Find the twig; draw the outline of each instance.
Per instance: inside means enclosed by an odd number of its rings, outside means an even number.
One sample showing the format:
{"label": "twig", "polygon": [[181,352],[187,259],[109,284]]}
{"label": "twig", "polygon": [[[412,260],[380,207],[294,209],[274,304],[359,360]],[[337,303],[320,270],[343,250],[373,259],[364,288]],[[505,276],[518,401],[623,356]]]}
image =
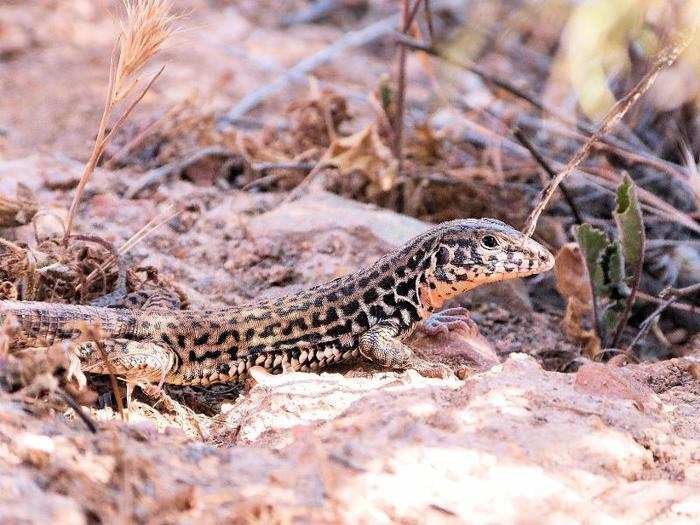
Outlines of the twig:
{"label": "twig", "polygon": [[90,157],[84,169],[70,207],[63,242],[66,246],[72,230],[77,209],[86,185],[92,176],[102,156],[109,141],[162,72],[162,68],[150,80],[140,94],[129,103],[117,119],[111,130],[107,133],[107,124],[113,115],[113,111],[127,100],[140,81],[139,75],[151,58],[158,52],[162,45],[173,32],[172,24],[175,18],[170,13],[171,4],[169,0],[147,0],[135,2],[123,0],[125,15],[121,23],[121,30],[115,44],[110,60],[108,88],[97,134]]}
{"label": "twig", "polygon": [[543,190],[539,201],[528,218],[523,233],[529,237],[533,233],[539,218],[551,199],[558,186],[564,178],[576,169],[589,153],[595,143],[615,125],[651,86],[662,69],[671,65],[690,42],[690,37],[686,36],[679,42],[661,52],[658,56],[654,64],[633,89],[617,102],[605,116],[597,130],[574,155],[548,186]]}
{"label": "twig", "polygon": [[[535,96],[530,94],[506,80],[493,75],[480,66],[464,59],[458,60],[433,47],[417,41],[405,35],[397,34],[396,38],[405,46],[425,52],[440,59],[449,64],[472,72],[486,82],[519,98],[563,124],[573,127],[576,131],[569,131],[568,135],[579,140],[586,140],[588,134],[596,133],[595,127],[587,123],[573,120],[556,109],[538,100]],[[635,163],[644,164],[664,172],[685,181],[687,177],[682,167],[676,164],[643,152],[636,151],[628,144],[614,136],[602,136],[595,147],[608,150]],[[537,117],[529,115],[520,115],[516,118],[525,122],[540,121]]]}
{"label": "twig", "polygon": [[315,165],[301,183],[296,186],[280,203],[280,205],[296,200],[301,195],[302,191],[311,186],[316,179],[319,173],[323,168],[328,167],[327,162],[331,148],[329,148],[323,156]]}
{"label": "twig", "polygon": [[154,120],[145,126],[129,141],[114,154],[109,159],[104,165],[104,169],[113,169],[117,163],[121,161],[123,157],[133,150],[135,146],[142,142],[145,138],[163,124],[166,118],[170,116],[174,112],[178,105],[174,105],[160,117]]}
{"label": "twig", "polygon": [[[405,46],[399,45],[398,54],[396,99],[396,112],[393,117],[394,139],[394,155],[396,156],[398,165],[397,169],[399,176],[402,172],[403,164],[403,140],[406,84],[406,70],[407,54]],[[416,0],[411,9],[409,6],[409,0],[402,0],[401,34],[406,34],[410,29],[421,5],[422,0]]]}
{"label": "twig", "polygon": [[[680,303],[676,302],[668,305],[668,308],[672,309],[686,312],[694,314],[700,314],[700,306],[695,305],[686,303]],[[645,302],[659,304],[661,304],[665,301],[654,296],[647,294],[643,292],[639,291],[637,294],[638,299]]]}
{"label": "twig", "polygon": [[71,407],[79,418],[82,420],[90,432],[97,433],[97,427],[89,416],[84,412],[82,408],[77,402],[70,394],[59,387],[56,387],[55,391],[63,401]]}
{"label": "twig", "polygon": [[[180,212],[170,203],[165,210],[159,213],[122,244],[116,252],[101,265],[90,273],[85,280],[85,289],[89,286],[99,274],[104,274],[113,264],[118,263],[118,274],[117,285],[115,291],[92,302],[91,305],[96,306],[104,306],[103,301],[110,305],[113,299],[123,297],[126,291],[126,264],[123,256],[132,248],[155,230],[178,214]],[[76,290],[81,290],[81,285],[77,286]]]}
{"label": "twig", "polygon": [[100,148],[104,146],[103,140],[104,138],[107,124],[113,103],[112,99],[115,87],[116,66],[115,61],[116,47],[111,57],[110,62],[109,76],[107,94],[96,138],[90,158],[85,166],[73,198],[69,211],[67,223],[64,236],[64,244],[67,243],[68,236],[70,235],[75,215],[85,187],[92,175],[96,167],[103,152]]}
{"label": "twig", "polygon": [[[700,226],[693,218],[677,209],[650,192],[639,187],[638,194],[644,210],[656,216],[668,221],[677,223],[695,232],[700,234]],[[467,139],[481,145],[502,147],[511,154],[529,158],[531,156],[527,149],[507,137],[501,136],[490,129],[462,116],[462,123],[471,133]],[[573,172],[595,188],[603,192],[614,195],[621,181],[620,176],[611,170],[603,170],[593,167],[577,168]],[[545,159],[556,169],[562,169],[565,165],[553,159]],[[455,105],[460,106],[459,101],[454,101]]]}
{"label": "twig", "polygon": [[[546,159],[542,156],[532,143],[522,131],[521,129],[516,128],[513,133],[516,138],[531,154],[535,160],[549,176],[551,180],[556,177],[556,172],[549,164]],[[574,200],[567,187],[561,182],[560,189],[571,210],[575,220],[576,224],[583,224],[583,220]]]}
{"label": "twig", "polygon": [[333,58],[341,52],[368,44],[392,32],[398,20],[398,15],[392,15],[360,30],[346,33],[338,41],[302,60],[273,82],[263,86],[246,96],[222,118],[226,121],[233,121],[241,118],[271,96],[281,91],[293,80],[301,78],[315,69]]}
{"label": "twig", "polygon": [[216,146],[201,149],[192,153],[183,159],[165,165],[147,172],[134,182],[130,186],[124,194],[125,198],[129,199],[133,198],[146,188],[157,183],[162,179],[172,174],[180,173],[192,165],[210,156],[229,158],[237,156],[232,151]]}
{"label": "twig", "polygon": [[284,17],[281,22],[281,27],[289,27],[295,25],[313,23],[318,21],[326,17],[334,11],[342,7],[345,3],[341,0],[317,0],[299,12]]}
{"label": "twig", "polygon": [[313,169],[317,163],[311,162],[291,162],[270,162],[253,164],[251,168],[256,171],[263,172],[275,169],[283,169],[290,170],[307,171]]}
{"label": "twig", "polygon": [[662,312],[679,298],[700,291],[700,282],[693,285],[678,289],[671,289],[665,294],[669,296],[660,303],[658,307],[641,324],[638,332],[625,351],[625,352],[630,355],[634,346],[644,334],[648,331],[655,319],[659,317]]}
{"label": "twig", "polygon": [[122,421],[126,421],[123,403],[121,397],[121,392],[116,379],[116,371],[107,354],[101,342],[102,341],[94,341],[107,368],[111,385]]}
{"label": "twig", "polygon": [[122,421],[126,421],[121,395],[121,391],[117,383],[116,376],[116,371],[102,344],[102,336],[101,331],[98,326],[93,325],[89,325],[85,322],[81,322],[80,327],[83,341],[92,341],[97,348],[108,372],[113,393],[114,393],[117,405]]}

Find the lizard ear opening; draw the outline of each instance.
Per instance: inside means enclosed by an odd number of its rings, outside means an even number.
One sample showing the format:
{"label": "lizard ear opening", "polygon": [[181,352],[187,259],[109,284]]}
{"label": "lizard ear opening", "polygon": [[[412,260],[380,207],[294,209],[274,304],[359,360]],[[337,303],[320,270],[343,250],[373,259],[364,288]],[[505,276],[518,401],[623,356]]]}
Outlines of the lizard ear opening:
{"label": "lizard ear opening", "polygon": [[439,265],[444,265],[448,263],[450,259],[450,254],[449,250],[445,245],[441,245],[436,253],[436,263]]}

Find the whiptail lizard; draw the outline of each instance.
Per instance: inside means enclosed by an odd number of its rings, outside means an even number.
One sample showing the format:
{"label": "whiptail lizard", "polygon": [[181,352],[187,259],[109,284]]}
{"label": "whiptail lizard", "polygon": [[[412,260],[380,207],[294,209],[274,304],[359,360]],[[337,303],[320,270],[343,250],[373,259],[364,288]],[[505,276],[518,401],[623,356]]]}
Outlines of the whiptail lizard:
{"label": "whiptail lizard", "polygon": [[[443,376],[450,371],[446,366],[421,359],[402,341],[419,325],[430,333],[471,325],[465,309],[453,309],[435,313],[445,300],[485,283],[535,274],[551,269],[554,262],[552,254],[538,243],[503,223],[492,219],[466,219],[443,223],[416,237],[400,249],[383,257],[369,267],[290,296],[211,311],[176,311],[157,306],[139,310],[15,301],[0,301],[0,321],[10,316],[16,317],[20,327],[11,335],[10,348],[46,347],[61,339],[75,338],[79,333],[76,321],[98,324],[105,337],[101,342],[116,372],[128,379],[187,385],[204,385],[242,380],[252,366],[260,366],[275,374],[285,369],[312,371],[361,355],[383,366],[398,369],[412,368],[427,376]],[[75,351],[85,372],[109,373],[94,340],[75,344]]]}

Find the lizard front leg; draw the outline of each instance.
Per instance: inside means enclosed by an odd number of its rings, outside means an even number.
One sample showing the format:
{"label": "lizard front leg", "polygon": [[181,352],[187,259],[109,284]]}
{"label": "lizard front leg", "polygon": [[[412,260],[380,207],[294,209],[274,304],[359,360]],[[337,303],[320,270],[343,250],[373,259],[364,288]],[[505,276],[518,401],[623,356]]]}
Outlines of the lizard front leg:
{"label": "lizard front leg", "polygon": [[[135,341],[127,339],[107,339],[98,343],[89,341],[78,344],[73,353],[81,360],[81,368],[84,372],[106,374],[112,372],[124,376],[126,380],[131,382],[144,381],[162,384],[168,374],[175,370],[178,356],[171,350],[150,341]],[[106,363],[97,344],[101,345],[113,369]]]}
{"label": "lizard front leg", "polygon": [[374,362],[383,366],[394,369],[413,369],[425,377],[438,377],[442,378],[449,377],[453,372],[448,366],[438,363],[432,363],[415,355],[412,349],[398,339],[399,330],[397,326],[390,322],[384,322],[374,326],[360,337],[359,351],[364,356]]}

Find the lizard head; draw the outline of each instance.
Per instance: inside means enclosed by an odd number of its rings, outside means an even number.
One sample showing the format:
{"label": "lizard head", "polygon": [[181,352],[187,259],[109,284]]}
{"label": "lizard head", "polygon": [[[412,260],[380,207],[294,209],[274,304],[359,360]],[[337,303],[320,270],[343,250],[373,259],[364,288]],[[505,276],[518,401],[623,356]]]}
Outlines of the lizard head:
{"label": "lizard head", "polygon": [[433,237],[432,249],[426,261],[424,300],[428,300],[432,307],[439,307],[444,300],[486,283],[537,274],[551,269],[554,264],[554,257],[544,246],[504,223],[494,219],[461,219],[444,223],[429,232]]}

